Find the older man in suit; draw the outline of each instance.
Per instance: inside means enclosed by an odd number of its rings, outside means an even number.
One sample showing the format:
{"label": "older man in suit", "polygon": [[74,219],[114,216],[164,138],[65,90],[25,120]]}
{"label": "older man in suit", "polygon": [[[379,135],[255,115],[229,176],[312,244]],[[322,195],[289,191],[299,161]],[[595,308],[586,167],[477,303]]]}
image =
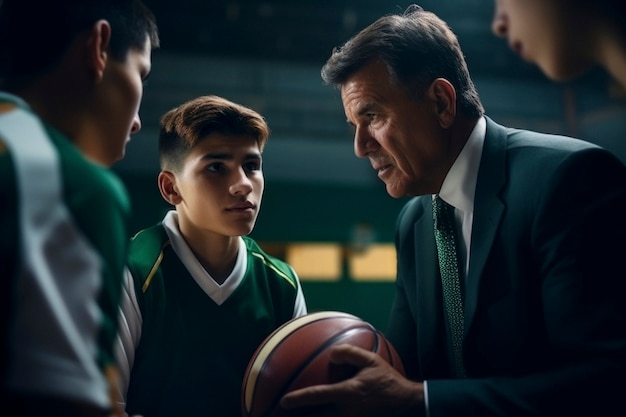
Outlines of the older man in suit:
{"label": "older man in suit", "polygon": [[[455,36],[442,19],[416,6],[402,14],[382,17],[333,52],[321,73],[326,83],[339,87],[347,120],[355,128],[354,147],[357,156],[368,158],[392,197],[413,196],[398,217],[396,240],[398,260],[397,290],[386,334],[402,356],[407,376],[402,376],[377,356],[353,346],[335,347],[331,360],[358,368],[355,376],[340,383],[310,387],[287,394],[282,400],[283,407],[320,406],[320,415],[362,416],[591,416],[626,415],[626,274],[621,257],[626,253],[626,168],[614,155],[590,143],[571,138],[507,128],[486,117]],[[450,227],[438,214],[450,213]],[[452,244],[444,235],[451,229]]]}

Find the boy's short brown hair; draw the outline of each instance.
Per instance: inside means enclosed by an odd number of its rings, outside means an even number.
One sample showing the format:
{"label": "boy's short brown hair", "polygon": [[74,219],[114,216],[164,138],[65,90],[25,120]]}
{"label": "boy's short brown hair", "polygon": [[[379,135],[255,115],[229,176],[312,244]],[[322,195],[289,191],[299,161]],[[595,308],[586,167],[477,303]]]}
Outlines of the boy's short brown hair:
{"label": "boy's short brown hair", "polygon": [[221,97],[212,95],[198,97],[170,110],[162,116],[160,124],[159,145],[159,152],[161,168],[176,171],[181,169],[184,160],[191,150],[197,143],[211,134],[216,133],[228,135],[248,135],[255,138],[262,152],[270,133],[269,128],[264,118],[254,110]]}

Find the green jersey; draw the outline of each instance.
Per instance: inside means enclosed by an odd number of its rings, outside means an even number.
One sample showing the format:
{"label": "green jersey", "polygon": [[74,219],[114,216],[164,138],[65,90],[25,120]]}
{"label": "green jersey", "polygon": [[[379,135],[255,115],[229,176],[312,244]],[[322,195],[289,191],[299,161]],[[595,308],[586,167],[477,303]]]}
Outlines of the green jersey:
{"label": "green jersey", "polygon": [[64,397],[104,408],[110,408],[109,386],[103,371],[115,363],[113,349],[118,323],[119,302],[128,238],[129,199],[121,182],[111,171],[90,161],[62,134],[44,123],[18,97],[0,93],[0,262],[2,274],[0,294],[2,337],[1,375],[3,391]]}
{"label": "green jersey", "polygon": [[171,211],[162,223],[141,232],[131,241],[129,268],[132,278],[129,290],[131,302],[123,304],[122,337],[132,338],[121,343],[128,351],[123,360],[130,372],[128,383],[124,379],[125,366],[121,366],[123,385],[127,383],[126,410],[129,415],[139,414],[145,417],[198,415],[217,417],[239,416],[241,412],[241,389],[244,372],[250,358],[263,339],[279,326],[292,318],[306,313],[306,307],[297,275],[289,265],[266,254],[251,238],[240,237],[239,253],[234,270],[222,285],[216,284],[201,266],[181,236],[177,226],[176,213]]}

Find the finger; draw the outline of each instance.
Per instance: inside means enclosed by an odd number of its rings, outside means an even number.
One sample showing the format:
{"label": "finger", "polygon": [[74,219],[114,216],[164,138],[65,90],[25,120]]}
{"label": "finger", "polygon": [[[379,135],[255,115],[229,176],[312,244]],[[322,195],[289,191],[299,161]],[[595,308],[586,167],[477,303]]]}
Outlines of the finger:
{"label": "finger", "polygon": [[336,364],[345,364],[353,366],[360,369],[369,366],[371,366],[383,360],[380,356],[375,353],[354,345],[346,344],[339,344],[334,346],[330,354],[330,361]]}

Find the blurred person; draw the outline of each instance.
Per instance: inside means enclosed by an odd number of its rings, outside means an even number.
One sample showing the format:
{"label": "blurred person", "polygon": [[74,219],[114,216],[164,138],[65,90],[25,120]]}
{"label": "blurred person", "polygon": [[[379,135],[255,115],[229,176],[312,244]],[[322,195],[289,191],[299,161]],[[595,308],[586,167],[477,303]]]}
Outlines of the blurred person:
{"label": "blurred person", "polygon": [[2,266],[0,296],[2,338],[0,368],[2,406],[13,416],[91,417],[119,414],[117,395],[118,390],[114,354],[114,346],[128,237],[129,200],[121,181],[108,168],[122,156],[129,137],[141,128],[138,112],[145,80],[151,70],[151,50],[159,46],[158,31],[153,13],[139,0],[5,0],[0,3],[0,260]]}
{"label": "blurred person", "polygon": [[[626,279],[621,261],[626,249],[626,168],[612,153],[583,140],[505,127],[486,116],[457,40],[445,21],[413,4],[403,14],[383,16],[336,49],[321,70],[324,82],[339,88],[347,121],[354,127],[354,149],[356,156],[368,159],[391,197],[412,197],[399,214],[396,231],[397,272],[396,289],[386,334],[404,360],[405,378],[378,355],[351,345],[335,346],[330,360],[356,368],[354,376],[338,383],[313,386],[287,393],[280,404],[294,412],[314,410],[316,416],[484,416],[625,416],[626,368]],[[440,208],[450,213],[455,259],[444,258],[445,248],[437,243],[446,223],[438,217]]]}
{"label": "blurred person", "polygon": [[200,96],[168,111],[161,119],[159,150],[161,171],[158,175],[158,186],[163,199],[173,207],[158,224],[141,231],[132,239],[123,301],[118,354],[125,411],[147,417],[189,415],[228,417],[240,415],[242,381],[248,363],[256,349],[271,332],[290,319],[306,314],[306,304],[297,274],[290,265],[265,253],[248,234],[252,232],[260,209],[265,185],[262,167],[262,153],[269,137],[269,129],[263,117],[251,109],[217,96]]}
{"label": "blurred person", "polygon": [[511,49],[520,55],[524,60],[535,63],[550,80],[567,81],[577,78],[595,67],[602,67],[624,88],[626,88],[626,10],[622,0],[599,0],[591,2],[580,0],[495,0],[495,9],[492,24],[492,30],[495,35],[506,38]]}

